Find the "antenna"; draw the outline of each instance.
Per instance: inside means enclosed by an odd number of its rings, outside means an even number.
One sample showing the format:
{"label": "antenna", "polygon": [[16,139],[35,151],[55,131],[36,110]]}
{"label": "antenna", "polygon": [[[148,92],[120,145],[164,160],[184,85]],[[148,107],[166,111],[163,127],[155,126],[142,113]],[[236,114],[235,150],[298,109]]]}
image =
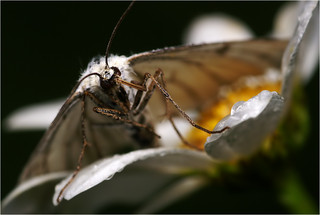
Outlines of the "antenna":
{"label": "antenna", "polygon": [[135,1],[133,0],[125,11],[120,18],[117,23],[113,30],[108,43],[107,46],[106,50],[105,55],[106,66],[105,69],[109,69],[108,60],[109,51],[111,46],[111,44],[118,29],[123,20],[128,13],[131,8],[133,5]]}

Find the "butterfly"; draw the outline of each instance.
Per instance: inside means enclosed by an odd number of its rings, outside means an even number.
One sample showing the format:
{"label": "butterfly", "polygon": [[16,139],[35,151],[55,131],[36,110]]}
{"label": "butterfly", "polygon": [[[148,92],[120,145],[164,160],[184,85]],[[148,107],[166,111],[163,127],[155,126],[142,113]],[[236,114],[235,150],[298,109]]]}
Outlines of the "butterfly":
{"label": "butterfly", "polygon": [[199,110],[206,105],[213,102],[221,86],[229,85],[244,76],[260,76],[269,68],[280,68],[281,60],[287,41],[263,39],[233,42],[192,45],[164,48],[133,55],[129,57],[119,56],[109,56],[95,58],[91,61],[41,140],[21,174],[20,182],[42,174],[68,170],[73,170],[79,166],[79,158],[81,158],[81,166],[87,165],[100,158],[141,148],[158,146],[158,137],[154,129],[154,125],[164,118],[169,103],[176,105],[176,110]]}

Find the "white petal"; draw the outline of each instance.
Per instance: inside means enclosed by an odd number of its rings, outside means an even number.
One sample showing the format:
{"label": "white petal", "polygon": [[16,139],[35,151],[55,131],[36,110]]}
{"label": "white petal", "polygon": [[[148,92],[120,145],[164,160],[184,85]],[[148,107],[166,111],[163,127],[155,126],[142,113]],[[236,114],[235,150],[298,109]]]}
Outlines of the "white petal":
{"label": "white petal", "polygon": [[62,105],[64,101],[60,98],[59,100],[28,106],[17,110],[10,115],[5,119],[5,128],[11,131],[20,130],[45,129],[48,128],[50,124],[54,119]]}
{"label": "white petal", "polygon": [[2,202],[1,209],[2,213],[35,213],[54,212],[50,211],[53,207],[50,201],[44,201],[47,199],[52,197],[53,191],[53,186],[60,180],[69,174],[66,172],[60,172],[40,176],[31,179],[21,184],[14,189]]}
{"label": "white petal", "polygon": [[142,208],[137,212],[140,214],[149,214],[154,213],[161,210],[162,208],[166,208],[168,205],[173,204],[180,199],[192,194],[195,190],[197,190],[201,187],[202,187],[208,183],[208,178],[203,177],[199,175],[193,175],[195,176],[191,176],[183,178],[175,183],[171,184],[169,187],[165,187],[160,191],[162,192],[158,194],[150,201],[146,202]]}
{"label": "white petal", "polygon": [[[298,54],[297,65],[297,70],[301,76],[303,81],[307,83],[312,76],[318,63],[319,57],[319,8],[313,11],[313,15],[310,21],[309,25],[305,31],[304,39],[301,43],[301,47]],[[294,33],[295,28],[299,18],[301,20],[305,19],[309,19],[309,17],[304,17],[298,14],[304,14],[309,13],[310,8],[307,10],[304,10],[306,5],[298,2],[290,2],[285,4],[283,8],[279,12],[275,20],[275,25],[273,33],[273,37],[280,38],[290,38]]]}
{"label": "white petal", "polygon": [[[155,124],[155,132],[162,137],[159,140],[160,145],[166,147],[177,147],[181,144],[181,140],[177,133],[174,129],[170,121],[168,120],[164,120],[159,123]],[[192,127],[188,121],[183,118],[179,117],[173,117],[173,120],[176,126],[179,130],[182,136],[187,136],[187,135],[193,127]],[[188,111],[187,113],[190,117],[194,119],[198,115],[197,113]]]}
{"label": "white petal", "polygon": [[[143,166],[148,166],[154,168],[158,168],[175,171],[181,170],[183,168],[190,168],[194,167],[201,168],[208,168],[212,163],[209,157],[204,154],[206,153],[185,149],[163,148],[156,148],[154,149],[148,149],[135,151],[122,155],[116,155],[110,158],[100,160],[81,170],[70,185],[65,190],[62,196],[60,196],[60,201],[63,197],[68,200],[81,193],[97,185],[105,180],[109,180],[118,172],[122,171],[127,166],[140,160],[144,160],[150,158],[156,158],[153,161],[143,162]],[[61,190],[69,180],[72,177],[70,176],[57,185],[53,199],[53,203],[57,206],[57,198]]]}
{"label": "white petal", "polygon": [[297,20],[297,18],[301,9],[298,2],[286,2],[280,9],[276,15],[274,22],[274,28],[272,33],[272,37],[282,39],[286,39],[290,38],[293,34],[296,26]]}
{"label": "white petal", "polygon": [[309,23],[313,15],[320,11],[314,9],[317,7],[318,1],[305,1],[304,6],[302,12],[298,18],[298,24],[295,31],[293,36],[290,41],[285,51],[282,61],[282,67],[281,69],[283,73],[284,77],[281,93],[285,99],[289,102],[292,89],[292,84],[293,84],[296,59],[297,54],[301,55],[303,61],[307,57],[303,55],[306,53],[298,53],[299,48],[302,40],[306,32]]}
{"label": "white petal", "polygon": [[18,186],[2,203],[2,213],[8,213],[23,214],[28,213],[35,214],[72,213],[76,214],[81,213],[103,213],[107,211],[109,207],[114,207],[114,205],[128,205],[136,207],[141,206],[140,210],[147,212],[154,212],[159,206],[164,205],[170,200],[174,201],[195,190],[198,186],[202,186],[205,182],[205,178],[198,176],[185,177],[184,175],[179,175],[160,171],[150,168],[146,168],[142,169],[134,165],[129,165],[124,173],[115,175],[113,180],[106,181],[67,202],[63,202],[57,206],[52,205],[52,198],[55,186],[61,179],[67,175],[66,173],[60,173],[37,177]]}
{"label": "white petal", "polygon": [[250,154],[260,146],[262,142],[272,131],[276,129],[279,120],[280,120],[284,102],[283,98],[277,92],[262,91],[261,93],[245,102],[236,103],[232,109],[231,114],[226,117],[216,125],[215,130],[220,130],[227,126],[231,128],[225,131],[226,132],[211,135],[207,140],[205,147],[205,151],[211,156],[216,159],[223,160],[229,160]]}
{"label": "white petal", "polygon": [[[308,82],[316,70],[319,58],[319,8],[313,12],[313,15],[307,28],[298,54],[297,65],[297,70],[302,79],[304,83]],[[304,4],[301,4],[301,2],[288,2],[281,9],[277,15],[275,20],[275,24],[273,32],[273,37],[278,38],[289,38],[293,35],[296,25],[298,21],[298,16],[302,13]]]}
{"label": "white petal", "polygon": [[297,70],[305,84],[309,81],[313,74],[313,73],[317,71],[316,68],[319,63],[319,6],[318,4],[317,9],[314,10],[313,15],[307,28],[305,33],[304,38],[301,43],[301,46],[298,54],[297,65]]}
{"label": "white petal", "polygon": [[184,44],[188,44],[211,43],[215,42],[230,41],[244,40],[249,39],[253,37],[253,33],[249,27],[237,19],[227,15],[223,14],[217,14],[215,15],[207,15],[201,16],[195,19],[190,25],[185,34]]}

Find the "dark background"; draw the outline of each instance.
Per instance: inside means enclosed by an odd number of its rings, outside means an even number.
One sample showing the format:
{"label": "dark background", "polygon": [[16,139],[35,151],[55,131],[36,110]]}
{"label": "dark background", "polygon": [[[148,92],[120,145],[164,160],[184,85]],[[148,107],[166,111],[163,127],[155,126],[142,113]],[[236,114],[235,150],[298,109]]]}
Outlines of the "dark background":
{"label": "dark background", "polygon": [[[115,24],[130,2],[2,2],[1,8],[1,121],[16,109],[27,105],[46,101],[67,96],[78,78],[80,69],[84,69],[93,56],[104,54],[107,42]],[[269,33],[272,28],[274,15],[283,3],[275,2],[139,2],[135,4],[120,28],[111,47],[111,53],[128,56],[132,54],[168,46],[180,45],[183,32],[194,16],[218,11],[227,13],[239,18],[250,26],[257,36],[263,36]],[[1,198],[5,197],[13,188],[20,173],[29,156],[43,134],[43,131],[21,132],[10,133],[5,131],[2,125],[1,148]],[[302,177],[308,189],[317,197],[319,168],[318,159],[319,80],[317,72],[306,88],[308,97],[307,99],[312,117],[312,132],[297,164],[304,171]],[[281,210],[276,212],[286,212]]]}

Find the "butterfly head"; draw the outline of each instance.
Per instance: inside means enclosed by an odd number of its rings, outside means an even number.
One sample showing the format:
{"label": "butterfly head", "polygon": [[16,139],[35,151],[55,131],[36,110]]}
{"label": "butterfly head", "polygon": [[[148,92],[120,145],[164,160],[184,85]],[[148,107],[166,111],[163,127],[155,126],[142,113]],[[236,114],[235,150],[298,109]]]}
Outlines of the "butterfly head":
{"label": "butterfly head", "polygon": [[110,88],[116,85],[117,81],[121,76],[121,74],[120,70],[116,67],[111,67],[109,68],[105,68],[105,70],[100,78],[100,86],[105,90]]}
{"label": "butterfly head", "polygon": [[121,75],[121,74],[120,70],[116,67],[112,67],[110,68],[106,68],[104,72],[102,77],[103,77],[104,80],[109,80],[117,78],[115,77],[120,77]]}

